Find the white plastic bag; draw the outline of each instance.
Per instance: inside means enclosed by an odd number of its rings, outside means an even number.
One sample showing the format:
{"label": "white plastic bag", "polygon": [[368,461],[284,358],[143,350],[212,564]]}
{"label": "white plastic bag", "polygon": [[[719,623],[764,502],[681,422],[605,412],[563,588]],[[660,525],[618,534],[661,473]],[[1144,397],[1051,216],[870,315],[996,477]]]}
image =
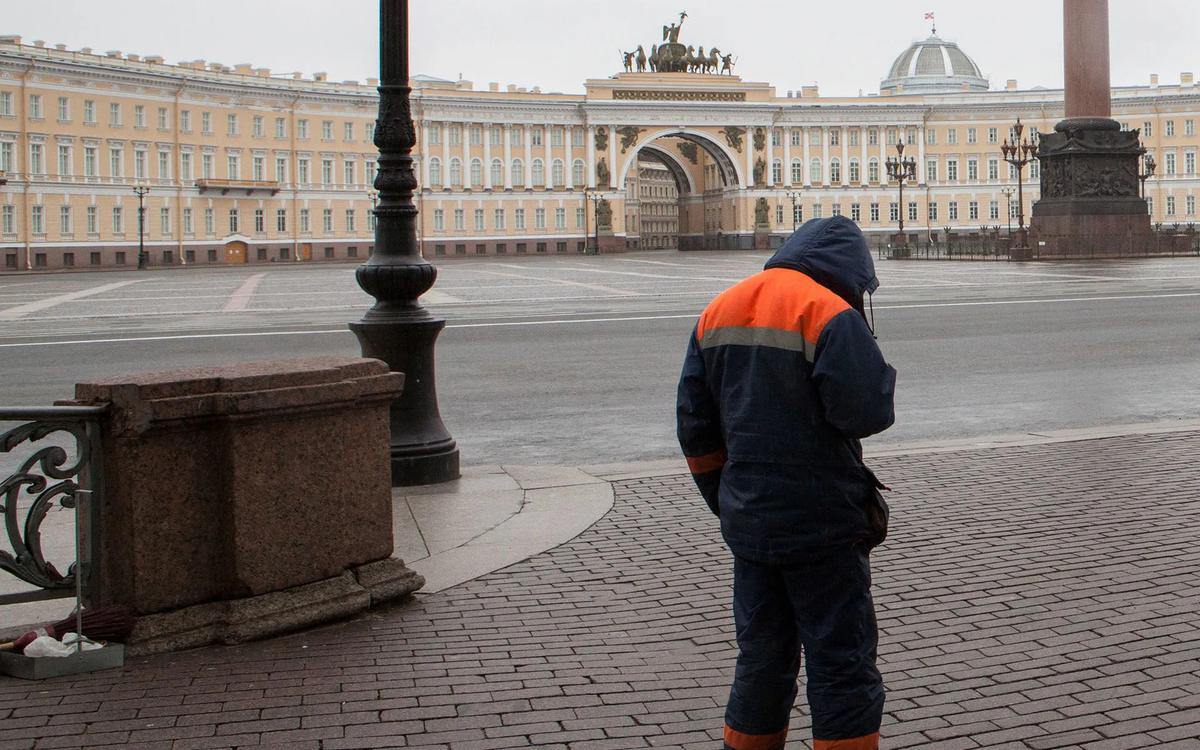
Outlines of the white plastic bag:
{"label": "white plastic bag", "polygon": [[[61,642],[49,636],[42,636],[35,639],[25,647],[23,654],[28,657],[38,658],[43,657],[68,657],[77,651],[75,644],[78,637],[74,632],[65,633]],[[91,642],[85,638],[80,648],[85,651],[101,648],[101,644]]]}

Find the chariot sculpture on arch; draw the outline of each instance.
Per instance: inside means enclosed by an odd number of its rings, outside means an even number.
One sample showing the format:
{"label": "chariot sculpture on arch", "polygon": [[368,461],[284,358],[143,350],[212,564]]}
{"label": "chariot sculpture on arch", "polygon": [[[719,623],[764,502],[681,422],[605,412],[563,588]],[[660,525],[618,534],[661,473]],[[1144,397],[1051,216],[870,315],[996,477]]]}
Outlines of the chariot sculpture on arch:
{"label": "chariot sculpture on arch", "polygon": [[680,41],[680,32],[688,15],[685,11],[680,13],[679,20],[663,26],[661,44],[651,44],[648,56],[645,45],[638,45],[634,51],[620,51],[624,72],[641,72],[674,73],[733,74],[734,56],[723,53],[715,46],[710,46],[705,53],[705,45],[686,45]]}

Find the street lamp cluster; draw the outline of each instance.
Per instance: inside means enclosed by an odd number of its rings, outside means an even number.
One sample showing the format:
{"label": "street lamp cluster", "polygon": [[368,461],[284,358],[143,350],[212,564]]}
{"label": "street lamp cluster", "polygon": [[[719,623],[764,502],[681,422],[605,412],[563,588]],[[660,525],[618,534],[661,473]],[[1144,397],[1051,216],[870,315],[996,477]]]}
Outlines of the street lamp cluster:
{"label": "street lamp cluster", "polygon": [[904,158],[905,145],[902,139],[896,144],[897,156],[888,158],[885,163],[886,169],[889,179],[897,181],[899,187],[898,210],[899,227],[898,232],[903,243],[907,246],[907,241],[904,237],[904,216],[905,210],[903,194],[906,181],[915,180],[917,166],[916,161],[913,157]]}
{"label": "street lamp cluster", "polygon": [[1023,191],[1023,168],[1037,158],[1037,145],[1028,138],[1022,139],[1024,127],[1019,118],[1013,128],[1013,140],[1006,139],[1001,148],[1004,160],[1015,167],[1017,171],[1018,223],[1017,243],[1013,251],[1028,251],[1027,235],[1024,222]]}

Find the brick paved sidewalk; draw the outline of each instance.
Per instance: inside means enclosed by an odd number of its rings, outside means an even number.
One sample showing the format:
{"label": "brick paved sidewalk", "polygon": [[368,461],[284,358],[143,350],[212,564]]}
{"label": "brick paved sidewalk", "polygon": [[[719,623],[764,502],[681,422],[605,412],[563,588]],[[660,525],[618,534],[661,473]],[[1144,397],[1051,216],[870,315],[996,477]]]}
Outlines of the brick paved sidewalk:
{"label": "brick paved sidewalk", "polygon": [[[0,678],[0,748],[105,745],[193,748],[280,744],[293,748],[405,747],[492,748],[536,746],[580,748],[717,747],[732,658],[728,557],[711,518],[684,475],[620,481],[614,510],[573,542],[496,573],[361,619],[267,642],[138,660],[122,672],[36,684]],[[884,748],[1200,748],[1200,466],[1200,431],[1025,447],[895,456],[877,460],[878,473],[893,486],[894,536],[874,557],[883,669],[889,687]],[[790,747],[807,747],[806,713],[797,709]]]}

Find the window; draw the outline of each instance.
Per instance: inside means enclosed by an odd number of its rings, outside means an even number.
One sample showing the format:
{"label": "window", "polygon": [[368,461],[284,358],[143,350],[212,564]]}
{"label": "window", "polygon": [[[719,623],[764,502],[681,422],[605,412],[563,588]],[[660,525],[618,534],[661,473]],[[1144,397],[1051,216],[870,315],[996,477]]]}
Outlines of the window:
{"label": "window", "polygon": [[979,205],[977,201],[970,201],[968,205],[969,211],[969,220],[974,221],[979,220]]}
{"label": "window", "polygon": [[925,132],[926,136],[926,141],[927,145],[936,145],[937,141],[936,133],[936,129],[932,128],[927,128]]}
{"label": "window", "polygon": [[140,129],[146,127],[145,106],[139,104],[134,106],[134,127]]}
{"label": "window", "polygon": [[1167,120],[1165,123],[1165,137],[1173,137],[1175,133],[1175,126],[1173,120]]}
{"label": "window", "polygon": [[876,224],[879,220],[880,211],[879,208],[879,203],[874,202],[870,204],[870,221]]}
{"label": "window", "polygon": [[192,152],[182,152],[180,155],[180,181],[191,181],[193,177],[192,160]]}
{"label": "window", "polygon": [[306,208],[301,208],[299,214],[299,231],[306,234],[311,231],[310,210]]}
{"label": "window", "polygon": [[114,178],[118,178],[122,176],[123,168],[122,148],[114,147],[110,149],[110,176]]}
{"label": "window", "polygon": [[839,128],[829,129],[829,145],[834,146],[840,145],[840,132],[841,132]]}
{"label": "window", "polygon": [[870,157],[868,164],[868,178],[869,182],[876,183],[880,181],[880,171],[879,160],[875,157]]}
{"label": "window", "polygon": [[1193,136],[1195,133],[1195,127],[1194,120],[1189,119],[1184,121],[1184,136]]}
{"label": "window", "polygon": [[435,231],[443,231],[445,227],[444,214],[444,209],[434,209],[434,227]]}
{"label": "window", "polygon": [[531,130],[531,145],[535,147],[543,145],[543,128],[538,127]]}
{"label": "window", "polygon": [[44,220],[44,207],[40,205],[33,205],[31,208],[31,221],[30,226],[32,233],[40,235],[45,233]]}
{"label": "window", "polygon": [[1174,196],[1166,196],[1165,213],[1168,216],[1174,216],[1176,212],[1176,201]]}
{"label": "window", "polygon": [[69,145],[61,144],[58,147],[58,175],[70,175],[72,172],[71,157],[71,148]]}
{"label": "window", "polygon": [[836,217],[842,215],[841,207],[841,203],[834,203],[832,206],[832,211],[831,215]]}
{"label": "window", "polygon": [[950,159],[947,163],[947,181],[958,181],[958,161],[955,159]]}
{"label": "window", "polygon": [[510,131],[510,142],[512,147],[519,147],[523,145],[523,134],[524,130],[523,128],[513,127]]}
{"label": "window", "polygon": [[802,146],[802,131],[798,129],[792,129],[790,135],[790,142],[792,147]]}
{"label": "window", "polygon": [[510,171],[511,175],[511,182],[513,186],[519,188],[524,186],[524,169],[523,162],[519,159],[514,159],[511,165]]}
{"label": "window", "polygon": [[428,145],[441,145],[441,126],[437,124],[432,124],[427,129]]}
{"label": "window", "polygon": [[30,154],[29,171],[33,174],[45,174],[45,169],[43,154],[43,145],[39,143],[34,143],[30,145]]}
{"label": "window", "polygon": [[30,119],[43,119],[42,100],[41,95],[31,94],[29,97],[29,110],[28,115]]}
{"label": "window", "polygon": [[490,181],[493,187],[498,187],[503,184],[503,165],[501,159],[492,159],[490,166]]}
{"label": "window", "polygon": [[1165,175],[1176,175],[1176,154],[1173,152],[1167,152],[1165,155],[1165,162],[1164,167],[1165,171]]}
{"label": "window", "polygon": [[1148,138],[1153,137],[1153,122],[1147,121],[1143,123],[1142,129],[1142,133],[1143,137]]}
{"label": "window", "polygon": [[544,162],[540,159],[534,159],[532,162],[532,185],[535,187],[543,187],[545,183]]}
{"label": "window", "polygon": [[995,180],[999,179],[999,173],[998,160],[992,157],[988,162],[988,180]]}
{"label": "window", "polygon": [[853,128],[848,131],[849,146],[854,146],[860,146],[860,128]]}
{"label": "window", "polygon": [[852,158],[849,163],[849,178],[852,183],[857,183],[861,181],[861,175],[860,164],[857,158]]}
{"label": "window", "polygon": [[227,157],[227,178],[236,180],[240,178],[240,157],[236,154],[229,154]]}
{"label": "window", "polygon": [[11,234],[15,233],[15,207],[9,203],[0,207],[0,231],[4,234]]}
{"label": "window", "polygon": [[897,131],[893,128],[888,128],[886,136],[887,146],[896,145],[897,141]]}
{"label": "window", "polygon": [[227,136],[234,136],[238,135],[238,118],[236,114],[231,113],[226,116],[227,122]]}
{"label": "window", "polygon": [[213,134],[211,113],[207,112],[202,112],[201,117],[201,130],[202,134],[209,135]]}
{"label": "window", "polygon": [[201,160],[201,177],[205,179],[211,179],[214,174],[214,162],[213,155],[209,153],[203,153]]}
{"label": "window", "polygon": [[975,144],[977,141],[977,132],[976,128],[967,128],[967,144]]}
{"label": "window", "polygon": [[841,183],[841,164],[839,159],[835,158],[831,160],[830,167],[830,179],[832,183]]}
{"label": "window", "polygon": [[185,133],[191,133],[191,115],[190,110],[182,110],[179,115],[180,119],[180,130]]}
{"label": "window", "polygon": [[1187,215],[1191,216],[1196,213],[1196,200],[1194,195],[1188,195],[1185,202]]}
{"label": "window", "polygon": [[308,119],[301,119],[296,122],[297,132],[297,139],[308,139]]}
{"label": "window", "polygon": [[562,230],[566,229],[565,208],[555,208],[555,228],[558,230]]}
{"label": "window", "polygon": [[469,127],[469,144],[473,146],[478,146],[482,145],[482,128],[477,125]]}
{"label": "window", "polygon": [[823,176],[823,167],[819,158],[813,158],[810,163],[810,181],[813,183],[821,183]]}
{"label": "window", "polygon": [[169,180],[171,177],[171,155],[169,151],[162,150],[158,152],[158,178],[164,180]]}
{"label": "window", "polygon": [[561,127],[555,127],[551,129],[551,143],[552,147],[562,147],[564,143],[564,129]]}
{"label": "window", "polygon": [[286,157],[276,157],[275,162],[275,180],[282,185],[287,182],[287,161]]}
{"label": "window", "polygon": [[332,159],[322,159],[321,165],[321,183],[324,185],[329,185],[333,183],[333,163]]}
{"label": "window", "polygon": [[861,204],[857,203],[851,203],[851,220],[857,223],[861,221]]}
{"label": "window", "polygon": [[205,209],[204,216],[205,230],[206,234],[211,235],[215,234],[215,214],[214,209],[210,207]]}
{"label": "window", "polygon": [[137,179],[144,179],[146,176],[146,152],[141,149],[136,149],[134,152],[134,177]]}
{"label": "window", "polygon": [[193,220],[193,209],[189,207],[185,207],[182,211],[183,234],[188,235],[192,235],[194,231]]}
{"label": "window", "polygon": [[118,206],[112,208],[111,216],[112,232],[114,234],[123,234],[123,214],[122,207]]}
{"label": "window", "polygon": [[935,201],[928,204],[928,221],[938,221],[938,205]]}
{"label": "window", "polygon": [[998,129],[994,127],[989,127],[987,133],[987,142],[990,144],[994,144],[998,143]]}
{"label": "window", "polygon": [[454,187],[461,187],[463,183],[462,166],[461,162],[456,156],[450,160],[450,185]]}
{"label": "window", "polygon": [[93,206],[87,206],[85,214],[86,228],[87,234],[94,235],[98,233],[98,210],[96,206],[92,205]]}
{"label": "window", "polygon": [[505,210],[502,208],[494,209],[494,229],[499,230],[503,230],[505,227]]}
{"label": "window", "polygon": [[947,144],[953,145],[958,143],[957,135],[957,128],[948,128],[947,131]]}
{"label": "window", "polygon": [[879,145],[879,132],[877,128],[868,128],[868,145]]}
{"label": "window", "polygon": [[275,120],[274,133],[275,137],[281,139],[286,137],[286,120],[282,117],[277,117]]}
{"label": "window", "polygon": [[0,143],[0,170],[8,172],[13,171],[14,142],[5,141]]}
{"label": "window", "polygon": [[459,208],[454,210],[454,230],[461,231],[465,229],[465,213],[464,209]]}
{"label": "window", "polygon": [[516,230],[523,230],[526,228],[525,213],[525,209],[522,208],[518,208],[514,210],[515,226]]}
{"label": "window", "polygon": [[908,221],[912,222],[916,222],[918,219],[918,203],[914,201],[908,203]]}
{"label": "window", "polygon": [[1196,153],[1192,151],[1189,151],[1184,154],[1185,160],[1185,174],[1190,175],[1194,175],[1196,171]]}
{"label": "window", "polygon": [[345,161],[343,165],[344,171],[344,185],[356,185],[355,175],[356,176],[355,162],[351,161]]}
{"label": "window", "polygon": [[436,157],[432,157],[429,162],[429,180],[431,186],[442,186],[442,169],[441,160]]}
{"label": "window", "polygon": [[356,210],[352,208],[345,210],[345,223],[347,233],[352,233],[356,231]]}
{"label": "window", "polygon": [[795,226],[803,223],[803,205],[797,202],[793,207],[793,222]]}
{"label": "window", "polygon": [[474,210],[474,231],[481,232],[485,230],[485,214],[484,209],[478,208]]}
{"label": "window", "polygon": [[13,101],[12,92],[5,91],[0,93],[0,116],[13,116]]}
{"label": "window", "polygon": [[560,187],[565,185],[565,173],[564,164],[561,159],[556,159],[552,161],[551,181],[551,187]]}
{"label": "window", "polygon": [[897,222],[899,219],[899,210],[897,202],[889,202],[889,220],[892,222]]}
{"label": "window", "polygon": [[978,159],[968,159],[967,176],[968,181],[974,181],[978,180]]}
{"label": "window", "polygon": [[483,173],[481,160],[477,158],[473,158],[470,163],[470,186],[475,189],[483,186]]}
{"label": "window", "polygon": [[958,205],[957,201],[951,201],[948,205],[948,216],[949,220],[953,221],[957,221],[959,217],[958,214]]}
{"label": "window", "polygon": [[69,97],[58,97],[58,114],[57,118],[59,122],[64,122],[69,121]]}
{"label": "window", "polygon": [[307,158],[300,158],[298,161],[298,181],[302,184],[310,184],[310,160]]}
{"label": "window", "polygon": [[497,126],[494,126],[489,129],[489,144],[493,147],[498,147],[502,146],[503,140],[503,132],[501,128]]}
{"label": "window", "polygon": [[375,160],[371,159],[367,159],[365,162],[366,185],[373,186],[375,182],[377,165]]}
{"label": "window", "polygon": [[228,210],[228,224],[230,233],[237,233],[239,230],[239,214],[238,209],[233,208]]}
{"label": "window", "polygon": [[936,159],[928,159],[926,165],[925,180],[928,182],[936,182],[938,178],[937,175],[938,172]]}
{"label": "window", "polygon": [[783,169],[781,160],[776,159],[772,161],[771,170],[771,177],[772,183],[777,185],[783,183]]}
{"label": "window", "polygon": [[585,227],[586,221],[586,210],[582,207],[576,208],[576,228],[581,229]]}
{"label": "window", "polygon": [[354,140],[354,122],[345,122],[343,129],[343,140],[349,142]]}
{"label": "window", "polygon": [[1148,205],[1148,211],[1150,215],[1154,215],[1154,206],[1153,197],[1149,197],[1145,198]]}
{"label": "window", "polygon": [[813,218],[816,219],[822,218],[822,208],[820,203],[814,203],[812,207],[813,213]]}
{"label": "window", "polygon": [[322,212],[322,228],[324,233],[328,234],[333,232],[333,213],[332,209],[326,208]]}
{"label": "window", "polygon": [[546,229],[546,212],[544,208],[535,208],[535,229],[542,230]]}
{"label": "window", "polygon": [[333,141],[333,123],[329,120],[324,120],[322,123],[322,133],[321,138],[325,141]]}
{"label": "window", "polygon": [[998,201],[993,200],[989,202],[989,218],[992,220],[998,220],[1000,215]]}
{"label": "window", "polygon": [[264,128],[264,118],[259,115],[252,116],[252,137],[262,137],[265,135]]}
{"label": "window", "polygon": [[170,209],[167,207],[160,207],[160,234],[164,236],[168,236],[172,234],[172,230],[170,216]]}
{"label": "window", "polygon": [[793,159],[791,165],[791,182],[797,185],[801,184],[803,180],[803,163],[798,159]]}

